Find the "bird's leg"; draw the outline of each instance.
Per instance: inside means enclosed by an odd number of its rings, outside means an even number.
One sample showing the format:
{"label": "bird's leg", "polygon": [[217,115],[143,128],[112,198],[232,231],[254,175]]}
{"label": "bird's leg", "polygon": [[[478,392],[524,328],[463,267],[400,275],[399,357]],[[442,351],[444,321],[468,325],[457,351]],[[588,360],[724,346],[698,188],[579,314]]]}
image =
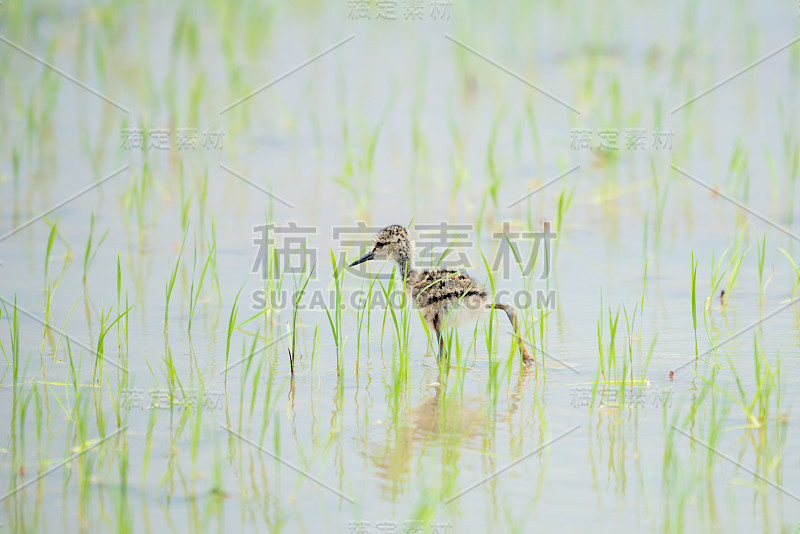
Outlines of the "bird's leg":
{"label": "bird's leg", "polygon": [[441,359],[445,352],[444,345],[444,340],[442,335],[443,321],[440,320],[441,315],[437,312],[430,321],[429,324],[430,328],[436,333],[439,349],[438,352],[437,359],[441,360]]}
{"label": "bird's leg", "polygon": [[444,340],[441,333],[438,329],[435,329],[438,341],[439,349],[438,355],[438,359],[442,358],[445,352],[444,344]]}

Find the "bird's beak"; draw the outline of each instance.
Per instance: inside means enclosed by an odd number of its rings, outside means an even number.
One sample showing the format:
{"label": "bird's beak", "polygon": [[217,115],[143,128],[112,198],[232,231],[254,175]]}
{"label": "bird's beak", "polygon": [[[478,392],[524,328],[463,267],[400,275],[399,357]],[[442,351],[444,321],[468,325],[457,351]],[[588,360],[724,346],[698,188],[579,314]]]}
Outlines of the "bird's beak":
{"label": "bird's beak", "polygon": [[370,251],[355,261],[350,264],[349,267],[353,267],[360,264],[370,260],[374,258],[375,254],[374,255],[374,251]]}

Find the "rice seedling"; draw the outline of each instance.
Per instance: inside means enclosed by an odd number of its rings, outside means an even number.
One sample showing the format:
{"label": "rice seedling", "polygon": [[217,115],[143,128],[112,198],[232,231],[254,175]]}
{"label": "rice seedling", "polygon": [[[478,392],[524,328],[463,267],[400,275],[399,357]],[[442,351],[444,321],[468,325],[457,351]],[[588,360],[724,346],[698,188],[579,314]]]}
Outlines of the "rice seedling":
{"label": "rice seedling", "polygon": [[124,395],[128,384],[127,375],[123,374],[122,378],[117,381],[117,394],[115,395],[114,390],[111,385],[108,374],[105,374],[106,386],[114,415],[116,420],[117,428],[122,428],[124,424],[121,404],[123,395]]}
{"label": "rice seedling", "polygon": [[[18,432],[18,436],[16,436],[19,442],[19,462],[18,466],[15,466],[15,471],[22,473],[26,471],[25,464],[24,455],[26,448],[26,418],[29,404],[32,398],[35,388],[32,388],[22,399],[19,406]],[[15,460],[17,459],[15,453]]]}
{"label": "rice seedling", "polygon": [[204,403],[202,398],[203,392],[201,392],[201,398],[191,404],[191,406],[194,410],[194,423],[190,446],[191,454],[192,478],[193,480],[197,478],[197,462],[201,432],[201,423],[203,412]]}
{"label": "rice seedling", "polygon": [[[464,162],[463,155],[459,153],[454,153],[450,159],[450,171],[453,176],[453,183],[450,189],[450,199],[451,205],[455,205],[457,199],[460,192],[467,187],[470,181],[469,172]],[[457,137],[455,141],[458,147],[461,141]],[[416,199],[416,195],[412,198]]]}
{"label": "rice seedling", "polygon": [[654,350],[658,336],[655,336],[652,341],[646,358],[643,365],[642,364],[639,380],[639,391],[641,396],[643,387],[647,382],[647,373],[649,366]]}
{"label": "rice seedling", "polygon": [[211,223],[211,249],[208,256],[212,259],[210,264],[211,270],[215,284],[217,299],[217,305],[221,307],[222,297],[219,279],[219,273],[217,265],[216,229],[215,226],[214,219],[212,216]]}
{"label": "rice seedling", "polygon": [[692,286],[691,297],[692,301],[691,303],[693,326],[695,345],[695,356],[697,357],[699,353],[698,351],[697,328],[696,294],[696,287],[697,269],[698,261],[695,261],[694,256],[692,251],[691,262],[691,288]]}
{"label": "rice seedling", "polygon": [[[140,236],[144,237],[146,211],[149,204],[148,195],[152,196],[153,186],[152,184],[153,180],[150,168],[146,158],[137,180],[132,181],[130,190],[127,196],[128,202],[128,215],[135,210],[137,227],[140,231]],[[145,125],[140,125],[141,129],[145,129]]]}
{"label": "rice seedling", "polygon": [[[513,243],[506,232],[504,231],[503,236],[523,279],[523,287],[530,299],[530,305],[521,310],[522,324],[521,326],[524,338],[530,333],[530,337],[528,340],[532,347],[536,347],[535,330],[533,327],[534,319],[533,294],[533,276],[538,258],[539,251],[539,247],[535,245],[529,256],[529,264],[525,265],[518,247]],[[538,376],[538,368],[534,364],[534,371]],[[533,355],[534,361],[536,365],[536,356],[534,351]],[[544,352],[541,357],[544,358]]]}
{"label": "rice seedling", "polygon": [[[353,148],[349,127],[347,121],[343,122],[342,128],[345,147],[345,158],[344,167],[340,175],[333,178],[333,182],[341,187],[351,196],[356,207],[356,211],[360,213],[366,213],[370,207],[372,196],[372,184],[374,177],[374,159],[382,126],[392,100],[391,95],[385,108],[375,127],[371,130],[366,126],[362,124],[365,139],[362,144],[366,147],[363,157],[359,157]],[[359,180],[359,176],[364,178]]]}
{"label": "rice seedling", "polygon": [[388,111],[388,105],[392,102],[392,98],[390,97],[387,103],[387,107],[379,119],[377,124],[370,134],[367,146],[367,150],[365,158],[364,166],[366,173],[366,177],[365,184],[368,188],[365,192],[367,199],[371,198],[371,185],[373,176],[375,155],[379,137],[386,114]]}
{"label": "rice seedling", "polygon": [[387,299],[386,301],[386,295],[389,294],[389,295],[393,294],[393,290],[396,278],[393,270],[386,287],[384,288],[383,284],[379,279],[378,282],[381,287],[383,302],[383,312],[381,326],[380,347],[383,351],[383,343],[385,335],[387,318],[389,313],[389,304]]}
{"label": "rice seedling", "polygon": [[648,263],[646,259],[645,261],[642,285],[642,293],[639,310],[640,310],[640,331],[639,335],[640,341],[642,338],[642,329],[644,321],[644,306],[646,290],[647,275],[648,269]]}
{"label": "rice seedling", "polygon": [[[789,203],[788,220],[791,225],[794,221],[794,209],[797,178],[800,173],[800,143],[795,138],[794,142],[790,140],[790,135],[787,131],[784,135],[784,141],[788,162],[789,191],[788,195]],[[790,126],[786,129],[791,128],[792,133],[797,129]]]}
{"label": "rice seedling", "polygon": [[117,448],[118,454],[119,486],[119,490],[116,495],[115,510],[116,527],[118,532],[125,533],[132,532],[130,504],[128,500],[129,478],[129,470],[130,466],[128,440],[123,435]]}
{"label": "rice seedling", "polygon": [[234,300],[228,323],[226,342],[226,344],[224,378],[224,383],[227,387],[227,377],[229,365],[229,360],[231,340],[238,313],[237,303],[242,290],[244,286],[244,284],[240,288]]}
{"label": "rice seedling", "polygon": [[793,288],[793,297],[796,298],[797,296],[798,287],[800,287],[800,268],[789,253],[780,247],[778,250],[786,256],[790,263],[797,276],[797,278]]}
{"label": "rice seedling", "polygon": [[[600,295],[600,317],[597,323],[597,336],[599,360],[599,364],[598,374],[601,374],[604,381],[606,380],[603,336],[604,332],[604,315],[602,289]],[[595,382],[595,389],[596,391],[597,380]]]}
{"label": "rice seedling", "polygon": [[[121,294],[122,282],[121,265],[119,253],[117,255],[116,284],[116,306],[118,310],[121,309]],[[121,342],[120,329],[121,325],[119,322],[117,325],[117,330],[118,350],[121,350]]]}
{"label": "rice seedling", "polygon": [[19,187],[19,181],[20,153],[18,147],[15,145],[12,149],[12,179],[14,186],[15,195],[13,196],[16,198]]}
{"label": "rice seedling", "polygon": [[[49,325],[50,317],[50,312],[52,301],[53,285],[52,287],[49,268],[50,256],[52,251],[53,243],[56,234],[57,220],[52,226],[49,235],[45,252],[45,281],[45,323]],[[46,328],[43,330],[42,345],[40,351],[40,355],[43,356],[45,346],[46,338],[50,330]],[[66,258],[65,260],[65,267],[66,265]]]}
{"label": "rice seedling", "polygon": [[[497,367],[492,363],[493,341],[494,338],[493,333],[495,318],[495,309],[493,306],[489,311],[489,316],[487,324],[485,328],[485,338],[487,350],[487,354],[489,361],[489,371],[490,383],[494,381],[496,374]],[[496,294],[495,284],[493,275],[485,256],[479,245],[478,249],[486,271],[493,302],[495,302]],[[516,340],[512,335],[512,348],[509,358],[513,357]],[[460,303],[464,296],[457,301]],[[454,313],[451,310],[450,314]]]}
{"label": "rice seedling", "polygon": [[278,387],[275,383],[275,374],[270,372],[266,376],[266,387],[264,391],[264,399],[262,408],[263,417],[259,437],[259,444],[263,445],[264,440],[269,422],[271,421],[272,407],[282,393],[285,383],[285,382]]}
{"label": "rice seedling", "polygon": [[[556,231],[559,237],[563,239],[564,231],[562,224],[564,217],[571,206],[575,189],[573,187],[568,194],[566,189],[563,190],[559,196],[557,207],[556,226]],[[555,267],[558,249],[558,246],[554,246],[553,251],[552,266]],[[556,239],[556,244],[559,242]]]}
{"label": "rice seedling", "polygon": [[[375,284],[379,279],[384,266],[381,266],[376,274],[371,278],[367,294],[366,301],[361,307],[357,312],[357,359],[356,363],[357,373],[360,365],[360,349],[361,333],[364,317],[366,314],[367,328],[367,339],[369,340],[371,329],[371,319],[373,307],[373,297]],[[386,308],[384,307],[383,325],[385,329],[386,312]],[[384,330],[382,328],[381,343],[382,343]],[[369,353],[369,343],[367,343],[367,350]],[[363,280],[362,282],[362,290],[363,288]]]}
{"label": "rice seedling", "polygon": [[[360,357],[361,335],[364,318],[369,314],[367,310],[371,304],[371,295],[375,278],[373,278],[373,282],[370,283],[369,289],[369,293],[367,296],[366,301],[362,300],[359,302],[356,311],[356,373],[359,374],[360,364]],[[362,278],[360,293],[363,296],[365,278]]]}
{"label": "rice seedling", "polygon": [[106,327],[105,325],[111,315],[112,311],[110,308],[107,315],[101,308],[100,321],[100,333],[98,338],[95,361],[93,379],[93,383],[97,383],[98,373],[99,369],[101,377],[102,375],[102,361],[104,360],[105,344],[105,338],[110,330],[122,319],[128,314],[131,308],[128,308],[120,314]]}
{"label": "rice seedling", "polygon": [[[256,369],[253,375],[251,391],[250,406],[248,416],[248,420],[252,422],[255,406],[256,397],[260,390],[260,379],[262,371],[264,367],[264,358],[260,357],[258,360]],[[258,338],[257,334],[254,339]]]}
{"label": "rice seedling", "polygon": [[[633,332],[635,328],[635,321],[638,304],[637,302],[632,314],[630,324],[629,321],[627,311],[625,306],[623,303],[623,312],[626,323],[628,350],[628,359],[626,363],[628,367],[630,375],[631,388],[634,382],[633,373],[633,340],[634,336]],[[622,377],[628,376],[628,373],[623,371]]]}
{"label": "rice seedling", "polygon": [[197,246],[195,242],[192,276],[192,281],[189,296],[189,311],[187,331],[190,335],[192,326],[193,319],[196,311],[207,270],[215,253],[215,244],[211,245],[205,262],[200,275],[196,290],[195,289],[195,270],[197,263]]}
{"label": "rice seedling", "polygon": [[772,272],[765,283],[764,280],[765,252],[766,252],[766,235],[763,235],[761,241],[758,240],[758,236],[756,234],[756,242],[758,250],[758,254],[757,258],[758,262],[759,284],[759,303],[764,303],[764,292],[771,279],[774,274],[774,266]]}
{"label": "rice seedling", "polygon": [[711,290],[706,299],[705,309],[707,314],[710,315],[711,311],[712,300],[724,277],[730,267],[731,260],[729,260],[724,270],[720,271],[722,267],[723,261],[728,252],[729,248],[723,252],[718,261],[715,261],[715,253],[713,249],[712,250],[710,265],[710,284]]}
{"label": "rice seedling", "polygon": [[738,183],[742,189],[741,194],[742,194],[743,202],[747,203],[749,194],[748,181],[746,177],[748,174],[748,156],[744,146],[741,140],[737,140],[731,160],[729,164],[728,175],[728,179],[732,184],[734,189]]}
{"label": "rice seedling", "polygon": [[655,239],[656,243],[660,243],[660,239],[667,198],[669,193],[670,180],[668,177],[663,179],[663,190],[661,187],[655,165],[655,161],[652,157],[650,160],[651,173],[653,177],[653,183],[655,191],[655,204],[656,208],[654,225],[655,227]]}
{"label": "rice seedling", "polygon": [[[624,404],[624,389],[627,381],[633,387],[634,382],[633,375],[633,350],[632,343],[634,323],[628,323],[628,315],[624,305],[618,307],[615,315],[609,307],[607,316],[609,333],[608,344],[604,345],[605,321],[605,315],[603,311],[603,300],[601,295],[601,313],[598,321],[597,334],[599,358],[597,371],[593,387],[591,400],[593,408],[599,386],[603,384],[605,392],[609,393],[611,387],[616,387],[616,398]],[[616,336],[620,311],[624,311],[623,316],[625,317],[628,337],[628,358],[622,358],[622,366],[618,373],[616,341]],[[638,303],[633,314],[635,318]]]}
{"label": "rice seedling", "polygon": [[[4,346],[3,347],[2,339],[0,339],[0,351],[3,355],[6,362],[6,366],[10,368],[11,364]],[[0,308],[0,321],[2,321],[3,315],[3,309],[5,308],[5,304],[6,303],[2,302],[2,308]]]}
{"label": "rice seedling", "polygon": [[[418,105],[414,105],[411,115],[411,158],[409,178],[407,186],[409,192],[414,191],[418,185],[419,175],[426,172],[426,164],[428,160],[430,151],[430,144],[426,136],[426,130],[420,117],[421,112]],[[416,195],[410,194],[413,211],[417,211],[418,207],[418,199]],[[458,192],[459,185],[456,190],[451,192],[451,201]],[[451,158],[451,165],[458,166],[458,163],[455,158]],[[452,123],[451,124],[451,133],[453,132]],[[459,175],[460,179],[464,175]]]}
{"label": "rice seedling", "polygon": [[166,379],[169,395],[170,409],[172,410],[176,402],[177,396],[175,388],[176,383],[181,393],[181,400],[186,401],[186,393],[176,368],[172,353],[172,349],[168,346],[166,348],[166,354],[164,358]]}
{"label": "rice seedling", "polygon": [[342,352],[344,347],[344,343],[342,327],[342,309],[341,280],[340,273],[342,272],[339,267],[332,249],[330,249],[330,255],[334,278],[334,304],[335,308],[332,315],[326,303],[325,310],[333,336],[336,349],[337,365],[337,375],[341,377],[342,367]]}
{"label": "rice seedling", "polygon": [[[57,233],[58,219],[52,224],[45,250],[44,279],[45,289],[49,288],[52,279],[50,267],[51,257],[54,241]],[[70,258],[70,251],[68,250],[64,258],[64,262],[61,268],[61,273],[57,276],[53,285],[57,287],[65,274]]]}
{"label": "rice seedling", "polygon": [[496,213],[498,209],[498,193],[503,182],[503,175],[504,171],[498,168],[495,155],[495,147],[497,140],[498,131],[500,124],[504,118],[505,111],[501,111],[495,115],[490,132],[489,140],[486,153],[486,167],[490,180],[489,184],[483,196],[477,219],[477,231],[480,236],[483,223],[485,210],[490,199],[493,207]]}
{"label": "rice seedling", "polygon": [[[726,403],[719,402],[714,394],[717,386],[716,382],[716,370],[712,368],[712,376],[711,381],[707,383],[704,389],[709,391],[711,409],[708,418],[706,441],[705,468],[705,477],[710,480],[713,475],[713,470],[717,456],[714,451],[719,449],[724,428],[724,425],[728,417],[730,405]],[[706,392],[701,392],[702,396]]]}
{"label": "rice seedling", "polygon": [[[315,265],[312,265],[310,270],[303,283],[303,279],[307,266],[305,259],[300,274],[299,282],[293,273],[294,285],[292,309],[292,336],[291,349],[289,349],[289,354],[291,373],[294,376],[294,362],[296,354],[297,317],[299,308],[299,304],[305,292],[307,286],[314,272]],[[304,259],[307,256],[303,254]]]}
{"label": "rice seedling", "polygon": [[778,173],[774,157],[773,156],[768,147],[764,147],[764,156],[770,171],[771,190],[773,201],[777,201],[779,198],[779,184]]}
{"label": "rice seedling", "polygon": [[186,227],[183,236],[175,264],[173,268],[170,276],[167,280],[165,288],[165,299],[164,330],[165,338],[168,331],[169,305],[170,301],[176,279],[185,242],[188,231],[188,227]]}
{"label": "rice seedling", "polygon": [[541,364],[542,374],[543,378],[546,377],[546,363],[545,359],[546,355],[545,342],[545,337],[546,319],[547,315],[544,310],[544,308],[540,306],[538,308],[539,318],[538,316],[539,335],[541,358]]}
{"label": "rice seedling", "polygon": [[543,172],[543,155],[541,147],[541,141],[535,115],[534,108],[530,99],[527,98],[525,108],[527,122],[530,130],[533,144],[535,157],[537,162],[540,176]]}
{"label": "rice seedling", "polygon": [[188,231],[189,217],[189,210],[191,205],[192,191],[186,192],[184,170],[183,162],[181,161],[179,165],[179,186],[180,202],[181,226],[185,235]]}
{"label": "rice seedling", "polygon": [[[313,371],[314,357],[317,352],[321,352],[321,342],[319,338],[319,327],[318,322],[315,326],[311,344],[312,348],[311,356],[310,367],[312,374],[312,380],[313,378]],[[318,358],[317,363],[317,371],[319,376],[320,370],[320,363]]]}
{"label": "rice seedling", "polygon": [[86,284],[89,270],[96,256],[97,252],[105,240],[108,234],[108,229],[103,235],[95,247],[93,247],[94,216],[94,212],[91,213],[89,235],[84,253],[83,266],[83,283]]}
{"label": "rice seedling", "polygon": [[[241,376],[241,386],[239,390],[238,430],[241,434],[244,413],[243,404],[245,392],[250,371],[254,360],[256,345],[259,338],[257,331],[253,338],[249,351],[247,353],[244,339],[242,345],[242,361],[244,361],[244,371]],[[254,402],[256,389],[254,386],[253,391],[253,395],[251,399],[251,414]],[[256,374],[260,374],[261,360],[259,360],[258,370]]]}
{"label": "rice seedling", "polygon": [[[35,386],[32,390],[34,397],[35,430],[36,434],[37,462],[40,466],[44,466],[43,455],[44,453],[42,443],[43,432],[46,426],[43,420],[43,402],[38,388]],[[44,394],[47,395],[47,391],[45,386],[44,390]]]}
{"label": "rice seedling", "polygon": [[751,399],[748,395],[730,356],[726,357],[737,388],[738,397],[728,392],[727,388],[719,387],[718,391],[739,405],[750,424],[756,428],[761,427],[766,421],[769,414],[770,398],[773,394],[779,399],[780,387],[779,383],[780,371],[780,357],[777,358],[775,368],[771,367],[759,346],[757,337],[754,332],[753,340],[755,391]]}
{"label": "rice seedling", "polygon": [[747,249],[739,254],[739,252],[741,245],[741,239],[737,237],[729,265],[729,270],[728,281],[721,303],[723,308],[727,307],[731,293],[735,285],[744,257],[748,251]]}
{"label": "rice seedling", "polygon": [[198,203],[199,218],[200,224],[200,234],[205,236],[205,231],[206,209],[208,193],[208,166],[204,166],[202,186],[200,188],[201,191]]}
{"label": "rice seedling", "polygon": [[[398,356],[400,365],[397,370],[399,374],[394,375],[398,380],[402,377],[403,379],[407,378],[409,352],[410,350],[410,333],[411,303],[405,290],[400,291],[400,301],[398,304],[399,310],[396,310],[396,306],[392,299],[392,291],[395,278],[394,274],[387,287],[384,287],[382,282],[379,281],[385,299],[386,307],[384,318],[384,329],[385,327],[386,309],[391,316],[396,340],[398,345]],[[404,273],[401,288],[404,289],[406,284],[405,276],[408,273]],[[393,366],[396,362],[393,359]]]}
{"label": "rice seedling", "polygon": [[140,477],[143,487],[145,482],[152,451],[153,441],[153,433],[160,411],[152,409],[149,412],[146,432],[145,435],[145,442],[142,460],[142,471]]}

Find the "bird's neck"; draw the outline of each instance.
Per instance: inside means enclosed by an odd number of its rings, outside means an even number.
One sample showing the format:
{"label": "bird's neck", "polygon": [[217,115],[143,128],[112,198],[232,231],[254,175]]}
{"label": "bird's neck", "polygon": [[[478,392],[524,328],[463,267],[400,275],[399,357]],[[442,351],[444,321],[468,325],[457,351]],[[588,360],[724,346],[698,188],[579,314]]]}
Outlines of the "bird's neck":
{"label": "bird's neck", "polygon": [[397,259],[398,272],[398,276],[403,280],[409,280],[412,276],[415,271],[413,264],[410,257],[404,255]]}

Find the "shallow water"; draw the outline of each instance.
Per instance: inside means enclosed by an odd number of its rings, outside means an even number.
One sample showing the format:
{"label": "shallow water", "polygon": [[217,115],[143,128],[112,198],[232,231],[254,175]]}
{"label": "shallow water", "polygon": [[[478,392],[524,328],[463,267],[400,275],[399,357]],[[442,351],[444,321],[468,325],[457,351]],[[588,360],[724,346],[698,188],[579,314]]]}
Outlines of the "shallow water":
{"label": "shallow water", "polygon": [[[280,531],[552,531],[794,531],[800,520],[800,480],[796,424],[800,316],[795,271],[783,250],[798,263],[796,166],[800,43],[790,45],[723,84],[719,83],[797,37],[797,7],[703,4],[573,7],[551,2],[522,8],[453,3],[448,20],[432,20],[428,3],[420,21],[405,19],[405,3],[396,3],[396,21],[351,19],[350,4],[228,7],[221,4],[63,6],[44,2],[0,7],[0,97],[0,295],[3,299],[0,370],[0,522],[12,531]],[[374,227],[412,223],[420,262],[462,268],[520,310],[537,367],[521,370],[505,316],[459,328],[447,361],[437,361],[416,310],[407,310],[407,335],[394,329],[403,316],[398,298],[388,308],[381,287],[390,283],[391,264],[343,271],[340,350],[325,311],[337,307],[331,251],[341,266],[362,254]],[[272,280],[259,267],[259,224],[285,230],[266,251],[290,263]],[[297,312],[294,377],[290,370],[293,286],[302,284],[300,244],[314,270]],[[125,148],[130,128],[169,130],[167,148]],[[712,257],[727,267],[739,236],[741,265],[732,288],[728,269],[712,296]],[[505,224],[524,261],[540,251],[529,276],[521,274],[502,234]],[[617,130],[619,150],[598,150],[600,130]],[[177,129],[196,128],[197,148],[178,148]],[[380,269],[367,318],[356,307]],[[692,256],[696,260],[697,352],[692,317]],[[11,45],[21,47],[81,82],[75,85]],[[625,148],[634,127],[647,133],[643,149]],[[548,244],[515,233],[541,233],[546,222],[556,235]],[[573,147],[580,130],[590,130],[593,149]],[[653,147],[655,131],[672,132],[669,146]],[[616,316],[615,369],[598,368],[609,359]],[[215,251],[196,300],[197,286],[211,247]],[[178,264],[166,322],[167,286]],[[761,278],[758,240],[767,237]],[[675,113],[671,111],[709,88],[714,89]],[[12,323],[17,299],[18,343]]]}

